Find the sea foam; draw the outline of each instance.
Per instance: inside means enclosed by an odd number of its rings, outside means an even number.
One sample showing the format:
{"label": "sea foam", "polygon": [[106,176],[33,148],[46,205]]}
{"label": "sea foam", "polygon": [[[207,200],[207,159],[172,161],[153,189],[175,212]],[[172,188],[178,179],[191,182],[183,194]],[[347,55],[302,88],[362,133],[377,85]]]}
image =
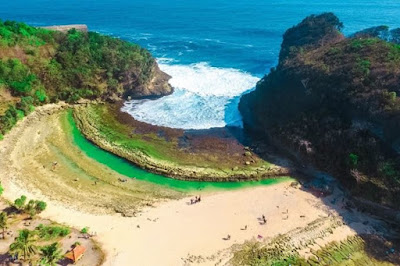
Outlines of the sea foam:
{"label": "sea foam", "polygon": [[168,60],[159,60],[160,69],[172,76],[170,83],[175,89],[173,94],[154,100],[134,100],[126,102],[121,110],[133,116],[137,120],[156,125],[186,129],[206,129],[215,127],[232,126],[241,126],[241,118],[238,108],[238,103],[241,95],[254,87],[259,78],[238,70],[230,68],[218,68],[210,66],[206,63],[199,63],[188,65],[167,64]]}

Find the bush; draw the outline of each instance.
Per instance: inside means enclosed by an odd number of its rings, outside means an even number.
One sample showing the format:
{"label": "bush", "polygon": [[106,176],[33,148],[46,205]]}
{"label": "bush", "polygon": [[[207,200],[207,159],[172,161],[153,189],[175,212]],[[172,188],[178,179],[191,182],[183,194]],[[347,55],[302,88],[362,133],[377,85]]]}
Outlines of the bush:
{"label": "bush", "polygon": [[18,109],[23,111],[25,115],[27,115],[34,110],[33,102],[34,102],[33,98],[30,96],[26,96],[28,97],[22,97],[20,101],[16,106]]}
{"label": "bush", "polygon": [[45,202],[41,201],[36,201],[36,210],[39,212],[41,212],[45,210],[47,206],[47,204]]}
{"label": "bush", "polygon": [[353,153],[349,154],[349,163],[352,168],[356,168],[358,164],[359,156]]}
{"label": "bush", "polygon": [[36,229],[40,238],[43,240],[51,240],[60,237],[64,237],[70,234],[70,230],[68,227],[56,226],[45,226],[42,224],[40,224]]}
{"label": "bush", "polygon": [[46,92],[42,89],[38,90],[36,90],[35,93],[36,100],[37,98],[39,102],[42,103],[46,101],[47,97]]}
{"label": "bush", "polygon": [[22,196],[14,201],[14,204],[16,208],[20,210],[24,208],[26,201],[27,197],[26,199],[26,196],[22,195]]}

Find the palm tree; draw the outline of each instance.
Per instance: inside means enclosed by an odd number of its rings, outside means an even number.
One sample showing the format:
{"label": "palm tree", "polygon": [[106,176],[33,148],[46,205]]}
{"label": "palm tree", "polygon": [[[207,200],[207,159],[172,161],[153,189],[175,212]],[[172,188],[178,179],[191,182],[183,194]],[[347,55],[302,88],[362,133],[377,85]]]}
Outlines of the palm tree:
{"label": "palm tree", "polygon": [[7,218],[8,218],[6,213],[5,212],[1,212],[0,215],[0,227],[2,230],[2,237],[4,240],[5,236],[5,230],[7,227],[8,223]]}
{"label": "palm tree", "polygon": [[63,257],[62,255],[62,251],[59,247],[59,245],[56,241],[55,243],[46,246],[41,249],[41,254],[42,258],[41,260],[41,264],[53,266],[54,265]]}
{"label": "palm tree", "polygon": [[33,255],[37,253],[37,247],[35,244],[35,234],[29,230],[25,229],[19,232],[19,236],[16,238],[15,242],[10,245],[10,254],[14,256],[15,255],[19,256],[18,257],[18,258],[23,257],[23,261],[28,261],[32,256]]}

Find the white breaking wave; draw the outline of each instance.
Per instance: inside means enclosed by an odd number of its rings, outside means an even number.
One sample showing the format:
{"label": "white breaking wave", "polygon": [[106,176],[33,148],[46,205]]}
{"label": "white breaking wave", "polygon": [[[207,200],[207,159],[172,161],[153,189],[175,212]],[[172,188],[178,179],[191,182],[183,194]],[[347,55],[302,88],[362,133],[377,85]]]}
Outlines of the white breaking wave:
{"label": "white breaking wave", "polygon": [[133,116],[137,120],[151,124],[175,128],[190,129],[206,129],[216,127],[223,127],[227,125],[234,126],[242,126],[242,120],[238,108],[240,96],[254,87],[259,78],[238,70],[229,68],[218,68],[210,66],[206,63],[200,63],[189,65],[171,65],[163,63],[167,61],[164,57],[159,63],[160,69],[168,74],[173,78],[169,81],[175,90],[173,94],[154,100],[134,100],[126,102],[121,110]]}

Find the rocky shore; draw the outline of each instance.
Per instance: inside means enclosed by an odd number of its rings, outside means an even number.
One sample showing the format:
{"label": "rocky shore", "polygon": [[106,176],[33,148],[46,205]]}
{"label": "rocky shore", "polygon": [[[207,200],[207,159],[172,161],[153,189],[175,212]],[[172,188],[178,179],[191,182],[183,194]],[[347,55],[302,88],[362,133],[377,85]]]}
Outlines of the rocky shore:
{"label": "rocky shore", "polygon": [[[236,166],[229,169],[225,169],[194,165],[187,165],[181,162],[175,162],[167,160],[161,160],[149,155],[142,149],[128,148],[108,140],[106,136],[102,134],[98,124],[95,118],[88,110],[88,106],[76,106],[73,113],[77,126],[87,139],[91,141],[101,148],[128,160],[148,171],[174,178],[184,180],[209,181],[240,181],[259,180],[265,178],[284,176],[288,176],[291,172],[289,168],[267,163],[260,163],[253,165],[252,161],[255,162],[252,156],[253,154],[248,150],[249,148],[242,146],[242,152],[235,155],[245,161],[239,161]],[[208,150],[212,157],[213,152],[217,155],[221,150]],[[193,156],[193,152],[185,152],[186,156]],[[177,154],[185,151],[176,150]],[[112,130],[118,130],[117,127]],[[261,160],[259,157],[257,160]]]}

